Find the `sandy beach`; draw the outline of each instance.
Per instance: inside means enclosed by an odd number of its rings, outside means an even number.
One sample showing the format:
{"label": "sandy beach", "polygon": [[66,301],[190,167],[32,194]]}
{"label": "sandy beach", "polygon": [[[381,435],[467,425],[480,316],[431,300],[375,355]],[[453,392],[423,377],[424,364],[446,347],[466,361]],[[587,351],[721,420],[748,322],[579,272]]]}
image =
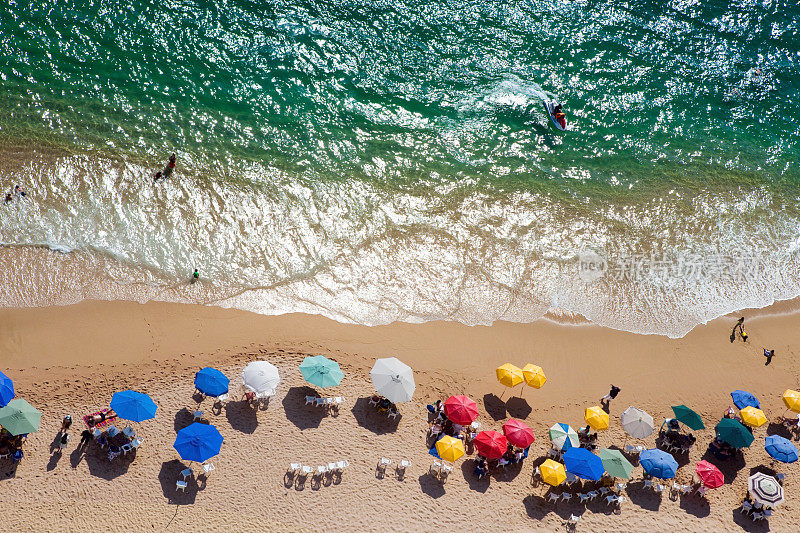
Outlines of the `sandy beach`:
{"label": "sandy beach", "polygon": [[[699,440],[688,458],[679,459],[678,482],[688,483],[714,434],[713,427],[730,403],[730,390],[746,389],[758,396],[772,423],[784,412],[780,394],[800,381],[795,347],[800,341],[799,319],[787,304],[747,317],[748,344],[728,342],[735,316],[720,318],[680,339],[624,333],[586,324],[565,325],[542,319],[530,324],[499,323],[489,327],[469,327],[453,323],[397,324],[381,327],[345,325],[311,315],[267,317],[236,310],[163,303],[85,302],[74,306],[0,310],[0,351],[3,371],[15,380],[16,393],[44,412],[40,429],[27,440],[24,459],[15,470],[5,461],[0,474],[3,502],[0,518],[15,531],[125,530],[223,530],[428,531],[452,526],[472,532],[499,525],[509,531],[562,530],[570,514],[583,514],[579,531],[768,531],[795,531],[800,521],[796,500],[798,465],[780,465],[787,497],[768,522],[754,523],[738,512],[751,470],[770,464],[762,438],[781,429],[770,423],[755,430],[756,441],[744,454],[745,462],[719,463],[727,484],[709,493],[706,503],[693,494],[673,499],[641,488],[642,469],[637,466],[628,488],[628,500],[617,513],[598,500],[590,504],[546,502],[547,486],[531,484],[532,470],[550,447],[546,428],[559,421],[581,426],[584,408],[596,404],[612,382],[623,389],[611,406],[612,428],[600,434],[600,447],[635,443],[653,447],[655,435],[641,441],[626,439],[617,416],[631,404],[649,411],[659,425],[673,404],[685,403],[702,414],[708,429],[695,432]],[[426,403],[461,392],[477,400],[484,429],[498,429],[509,416],[525,419],[537,436],[527,462],[478,482],[472,475],[474,454],[460,460],[444,487],[428,474]],[[135,425],[144,442],[135,456],[112,463],[90,446],[86,455],[76,450],[81,421],[73,425],[73,440],[63,454],[50,453],[63,415],[76,417],[108,406],[112,393],[129,388],[148,393],[160,407],[155,419]],[[217,426],[225,439],[214,474],[180,494],[174,487],[182,466],[172,445],[177,430],[189,424],[198,405],[192,396],[194,372],[209,364],[231,376],[231,401],[217,414],[208,399],[199,404],[207,421]],[[414,368],[418,388],[412,402],[398,406],[402,416],[395,422],[378,415],[367,403],[372,391],[369,372],[375,357],[397,356]],[[340,363],[346,378],[330,393],[346,397],[338,416],[328,415],[302,401],[309,390],[297,367],[305,355],[324,354]],[[254,411],[240,401],[241,369],[252,360],[268,360],[280,369],[282,381],[266,409]],[[504,362],[541,364],[549,378],[544,388],[508,391],[494,379],[494,369]],[[290,462],[316,465],[345,459],[351,464],[341,478],[317,485],[309,480],[300,490],[284,476]],[[402,482],[389,467],[385,479],[375,475],[380,457],[413,462]],[[777,350],[772,365],[764,366],[761,345]]]}

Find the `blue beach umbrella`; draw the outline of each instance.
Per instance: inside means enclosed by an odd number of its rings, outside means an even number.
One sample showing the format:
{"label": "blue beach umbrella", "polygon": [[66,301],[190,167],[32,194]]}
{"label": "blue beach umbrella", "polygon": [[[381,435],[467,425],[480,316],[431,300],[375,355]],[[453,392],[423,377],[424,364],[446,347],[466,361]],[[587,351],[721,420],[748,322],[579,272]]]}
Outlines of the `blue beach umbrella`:
{"label": "blue beach umbrella", "polygon": [[13,381],[7,376],[4,373],[0,372],[0,408],[5,406],[14,398],[15,394],[13,385]]}
{"label": "blue beach umbrella", "polygon": [[339,384],[344,376],[337,362],[328,359],[321,355],[306,357],[300,365],[300,370],[304,378],[307,382],[322,388],[335,386]]}
{"label": "blue beach umbrella", "polygon": [[605,471],[601,458],[584,448],[576,448],[570,448],[563,454],[563,460],[567,471],[583,479],[598,481]]}
{"label": "blue beach umbrella", "polygon": [[647,473],[654,477],[662,479],[671,479],[675,477],[679,465],[672,455],[659,449],[649,449],[641,452],[639,459],[640,464]]}
{"label": "blue beach umbrella", "polygon": [[766,437],[765,442],[765,449],[769,455],[778,461],[785,463],[792,463],[797,461],[799,456],[797,447],[789,440],[778,435],[771,435]]}
{"label": "blue beach umbrella", "polygon": [[194,384],[197,390],[209,396],[216,397],[220,396],[228,392],[229,388],[229,379],[219,370],[209,367],[205,367],[196,373]]}
{"label": "blue beach umbrella", "polygon": [[157,406],[147,394],[129,390],[114,393],[110,405],[111,409],[115,411],[118,417],[123,419],[138,422],[154,418],[157,408]]}
{"label": "blue beach umbrella", "polygon": [[740,390],[736,390],[731,393],[731,396],[734,404],[738,409],[742,409],[746,407],[751,406],[755,408],[759,408],[760,404],[759,400],[752,394],[746,391]]}
{"label": "blue beach umbrella", "polygon": [[179,431],[173,446],[183,460],[199,462],[203,462],[215,456],[220,452],[223,438],[215,426],[196,422]]}

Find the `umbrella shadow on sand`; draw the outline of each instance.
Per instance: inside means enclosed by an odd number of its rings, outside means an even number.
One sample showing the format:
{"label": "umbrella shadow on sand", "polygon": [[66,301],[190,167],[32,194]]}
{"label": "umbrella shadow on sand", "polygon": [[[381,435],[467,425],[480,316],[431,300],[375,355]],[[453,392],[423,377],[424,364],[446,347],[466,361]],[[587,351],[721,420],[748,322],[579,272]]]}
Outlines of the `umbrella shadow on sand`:
{"label": "umbrella shadow on sand", "polygon": [[187,486],[185,491],[177,490],[176,482],[183,479],[181,473],[186,467],[181,461],[174,459],[169,461],[163,462],[158,477],[163,493],[169,504],[180,505],[190,505],[195,503],[197,493],[200,489],[194,477],[186,478]]}
{"label": "umbrella shadow on sand", "polygon": [[233,429],[248,434],[253,434],[258,426],[257,413],[258,409],[252,406],[246,401],[240,401],[236,402],[227,402],[224,407],[226,418]]}
{"label": "umbrella shadow on sand", "polygon": [[174,427],[175,433],[186,427],[192,424],[194,420],[194,416],[192,411],[185,407],[176,412],[174,416]]}
{"label": "umbrella shadow on sand", "polygon": [[682,495],[680,497],[679,507],[684,510],[688,514],[690,514],[698,518],[704,518],[710,514],[710,507],[709,503],[705,498],[701,497],[695,493]]}
{"label": "umbrella shadow on sand", "polygon": [[504,420],[506,417],[506,403],[496,395],[492,393],[488,393],[483,396],[484,410],[496,421]]}
{"label": "umbrella shadow on sand", "polygon": [[491,479],[489,475],[484,475],[480,480],[475,476],[474,471],[477,461],[474,459],[468,459],[463,461],[461,466],[463,477],[467,482],[470,489],[477,492],[484,493],[489,489]]}
{"label": "umbrella shadow on sand", "polygon": [[749,516],[741,512],[741,507],[737,507],[732,510],[732,518],[734,523],[735,523],[745,531],[750,532],[767,532],[771,530],[768,520],[755,521]]}
{"label": "umbrella shadow on sand", "polygon": [[378,435],[382,434],[396,432],[402,415],[391,418],[384,414],[379,413],[375,406],[370,405],[368,396],[356,400],[352,412],[358,424]]}
{"label": "umbrella shadow on sand", "polygon": [[97,477],[108,480],[112,480],[124,474],[128,471],[130,465],[135,458],[137,451],[133,450],[127,454],[121,455],[112,460],[108,459],[107,452],[103,450],[98,446],[94,446],[91,450],[86,453],[84,457],[90,474]]}
{"label": "umbrella shadow on sand", "polygon": [[445,490],[443,484],[435,477],[428,472],[424,473],[426,474],[421,475],[418,479],[422,492],[434,499],[439,498],[445,494]]}
{"label": "umbrella shadow on sand", "polygon": [[314,389],[307,386],[290,387],[282,401],[282,403],[287,419],[299,429],[302,430],[319,427],[326,413],[325,409],[316,407],[315,405],[306,405],[305,400],[306,396],[318,397],[318,392]]}
{"label": "umbrella shadow on sand", "polygon": [[532,408],[524,398],[516,396],[509,398],[506,402],[505,407],[509,415],[510,416],[524,421],[532,412]]}
{"label": "umbrella shadow on sand", "polygon": [[0,476],[0,480],[13,478],[16,476],[16,472],[19,462],[12,461],[9,457],[4,459],[0,459]]}
{"label": "umbrella shadow on sand", "polygon": [[652,511],[658,511],[662,502],[662,493],[656,493],[653,489],[645,487],[643,480],[633,482],[629,482],[626,491],[631,502],[632,503],[644,509]]}
{"label": "umbrella shadow on sand", "polygon": [[723,473],[725,484],[731,484],[736,478],[740,470],[745,467],[746,464],[742,452],[740,451],[735,452],[732,457],[725,461],[718,459],[708,448],[701,459],[705,460],[714,465]]}

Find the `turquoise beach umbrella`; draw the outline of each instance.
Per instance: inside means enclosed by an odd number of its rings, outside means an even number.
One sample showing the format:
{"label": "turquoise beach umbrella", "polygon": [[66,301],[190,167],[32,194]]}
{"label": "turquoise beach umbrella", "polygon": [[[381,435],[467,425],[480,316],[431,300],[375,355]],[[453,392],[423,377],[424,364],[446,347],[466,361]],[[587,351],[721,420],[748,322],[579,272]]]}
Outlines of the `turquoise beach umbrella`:
{"label": "turquoise beach umbrella", "polygon": [[676,406],[671,406],[676,419],[693,430],[697,430],[706,429],[699,414],[684,405],[680,405]]}
{"label": "turquoise beach umbrella", "polygon": [[339,384],[344,376],[337,362],[330,360],[323,356],[319,355],[318,356],[306,357],[299,367],[304,379],[309,383],[322,388],[335,386]]}
{"label": "turquoise beach umbrella", "polygon": [[729,444],[735,448],[740,448],[749,447],[754,440],[753,434],[743,425],[735,419],[723,418],[716,427],[716,432],[719,439]]}
{"label": "turquoise beach umbrella", "polygon": [[38,430],[42,412],[36,409],[23,399],[13,399],[4,407],[0,408],[0,425],[13,435],[19,435],[34,432]]}

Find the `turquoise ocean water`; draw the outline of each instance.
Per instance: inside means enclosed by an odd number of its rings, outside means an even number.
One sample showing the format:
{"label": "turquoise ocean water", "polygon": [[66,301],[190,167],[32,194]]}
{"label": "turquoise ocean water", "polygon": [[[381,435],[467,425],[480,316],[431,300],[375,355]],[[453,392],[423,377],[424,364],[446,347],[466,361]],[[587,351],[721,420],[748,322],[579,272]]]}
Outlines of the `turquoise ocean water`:
{"label": "turquoise ocean water", "polygon": [[[0,187],[24,186],[29,195],[0,207],[0,241],[19,251],[5,260],[0,305],[41,305],[95,298],[163,299],[236,307],[268,314],[301,311],[364,324],[445,319],[480,325],[497,320],[530,321],[550,310],[579,313],[598,323],[626,330],[681,335],[699,323],[740,307],[757,307],[800,295],[800,148],[800,10],[793,1],[376,1],[35,1],[0,5]],[[544,98],[563,101],[570,131],[555,132],[542,108]],[[151,176],[174,150],[179,166],[171,180],[154,186]],[[70,253],[54,258],[25,250],[41,246]],[[185,284],[194,267],[201,269],[202,284]]]}

